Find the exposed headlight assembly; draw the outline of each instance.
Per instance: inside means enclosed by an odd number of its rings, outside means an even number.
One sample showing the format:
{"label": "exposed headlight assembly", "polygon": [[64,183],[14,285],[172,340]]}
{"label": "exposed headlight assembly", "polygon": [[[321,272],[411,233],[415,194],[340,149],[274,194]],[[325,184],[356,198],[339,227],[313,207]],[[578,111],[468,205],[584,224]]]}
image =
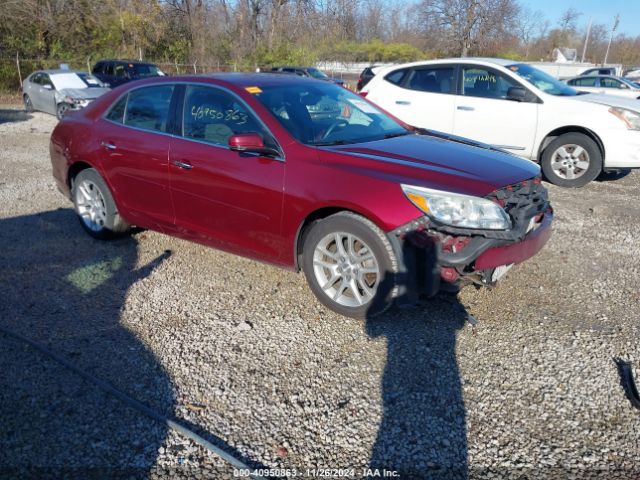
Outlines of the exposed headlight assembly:
{"label": "exposed headlight assembly", "polygon": [[624,123],[629,130],[640,130],[640,113],[630,110],[617,107],[610,107],[609,112],[615,116]]}
{"label": "exposed headlight assembly", "polygon": [[430,217],[439,222],[453,227],[489,230],[506,230],[511,228],[511,221],[504,209],[492,201],[482,198],[403,184],[402,189],[407,198],[418,208]]}

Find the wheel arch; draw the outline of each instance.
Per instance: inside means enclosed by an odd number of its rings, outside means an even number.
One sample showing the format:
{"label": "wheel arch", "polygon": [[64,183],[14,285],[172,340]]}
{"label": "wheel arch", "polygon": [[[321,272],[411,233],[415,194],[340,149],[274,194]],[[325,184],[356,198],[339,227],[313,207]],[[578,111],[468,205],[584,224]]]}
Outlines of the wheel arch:
{"label": "wheel arch", "polygon": [[540,163],[544,152],[548,145],[556,138],[564,134],[573,133],[581,133],[592,139],[597,145],[602,157],[603,165],[604,167],[605,155],[605,150],[603,142],[597,134],[588,128],[572,125],[574,126],[565,126],[557,128],[546,135],[540,144],[536,157],[537,162]]}
{"label": "wheel arch", "polygon": [[96,168],[87,162],[82,160],[79,160],[74,162],[69,166],[67,174],[67,185],[71,191],[73,187],[73,182],[75,181],[75,177],[82,171],[91,168]]}
{"label": "wheel arch", "polygon": [[302,249],[306,236],[310,230],[314,223],[340,212],[350,212],[367,219],[379,227],[379,223],[376,218],[372,218],[372,216],[349,207],[337,206],[325,206],[312,211],[304,218],[298,227],[294,239],[293,247],[294,259],[294,271],[300,271]]}

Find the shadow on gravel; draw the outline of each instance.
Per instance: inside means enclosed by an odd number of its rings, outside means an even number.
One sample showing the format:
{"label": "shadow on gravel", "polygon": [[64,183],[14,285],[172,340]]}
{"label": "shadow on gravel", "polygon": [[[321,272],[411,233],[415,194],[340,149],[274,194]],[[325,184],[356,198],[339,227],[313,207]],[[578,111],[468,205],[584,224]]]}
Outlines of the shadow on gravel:
{"label": "shadow on gravel", "polygon": [[11,109],[0,109],[0,124],[16,122],[26,121],[32,118],[33,116],[23,110]]}
{"label": "shadow on gravel", "polygon": [[[165,415],[173,415],[174,401],[170,378],[153,355],[135,335],[121,325],[120,316],[128,290],[133,284],[149,275],[169,255],[162,252],[148,264],[138,267],[137,241],[131,237],[108,242],[96,241],[84,234],[71,208],[0,220],[0,284],[2,288],[0,303],[0,325],[38,342],[67,358],[78,367],[111,383],[118,388]],[[0,333],[0,478],[118,478],[123,475],[145,476],[154,463],[167,434],[166,428],[141,415],[36,351]]]}
{"label": "shadow on gravel", "polygon": [[596,179],[596,181],[601,182],[615,181],[624,178],[629,175],[633,171],[630,169],[618,169],[620,170],[615,170],[608,172],[602,172]]}
{"label": "shadow on gravel", "polygon": [[[467,314],[455,295],[441,294],[419,305],[411,298],[400,298],[398,302],[406,307],[395,307],[381,316],[366,319],[366,333],[373,337],[385,336],[387,340],[387,360],[381,384],[384,410],[376,441],[372,449],[369,468],[384,475],[383,470],[395,471],[404,479],[464,479],[468,478],[467,454],[466,413],[462,396],[461,381],[455,351],[457,331],[465,326]],[[389,289],[389,271],[378,288],[383,291]],[[400,285],[406,276],[400,275]]]}

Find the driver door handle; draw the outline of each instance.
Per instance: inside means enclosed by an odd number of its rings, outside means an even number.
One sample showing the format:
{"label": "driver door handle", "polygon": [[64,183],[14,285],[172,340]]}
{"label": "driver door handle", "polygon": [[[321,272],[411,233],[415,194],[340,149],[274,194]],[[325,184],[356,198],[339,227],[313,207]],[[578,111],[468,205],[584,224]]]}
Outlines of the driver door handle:
{"label": "driver door handle", "polygon": [[112,143],[103,141],[101,144],[101,146],[109,150],[116,150],[117,146]]}
{"label": "driver door handle", "polygon": [[190,163],[177,160],[172,160],[171,163],[176,166],[183,169],[188,170],[192,169],[194,167]]}
{"label": "driver door handle", "polygon": [[399,100],[395,102],[398,105],[410,105],[411,103],[412,102]]}
{"label": "driver door handle", "polygon": [[475,109],[474,107],[466,106],[458,106],[457,109],[463,111],[474,111]]}

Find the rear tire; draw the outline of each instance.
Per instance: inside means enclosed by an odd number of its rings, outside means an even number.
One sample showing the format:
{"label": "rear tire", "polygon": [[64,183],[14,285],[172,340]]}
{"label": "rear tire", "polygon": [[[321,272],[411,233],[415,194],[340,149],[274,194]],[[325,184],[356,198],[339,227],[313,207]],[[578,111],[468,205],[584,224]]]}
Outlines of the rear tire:
{"label": "rear tire", "polygon": [[391,306],[397,290],[398,263],[392,247],[385,235],[373,222],[351,212],[340,212],[319,221],[312,225],[305,237],[303,245],[302,260],[303,269],[309,286],[320,302],[335,312],[352,318],[363,319],[381,314]]}
{"label": "rear tire", "polygon": [[25,110],[28,113],[32,113],[34,110],[32,102],[28,94],[23,94],[23,99]]}
{"label": "rear tire", "polygon": [[83,228],[91,236],[98,239],[111,239],[129,230],[129,226],[120,216],[110,191],[106,183],[95,169],[89,168],[79,172],[73,183],[72,196],[76,212]]}
{"label": "rear tire", "polygon": [[541,167],[545,177],[549,182],[562,187],[574,188],[581,187],[595,179],[602,171],[603,161],[601,152],[595,141],[586,135],[574,132],[561,135],[552,141],[544,150],[541,160]]}

